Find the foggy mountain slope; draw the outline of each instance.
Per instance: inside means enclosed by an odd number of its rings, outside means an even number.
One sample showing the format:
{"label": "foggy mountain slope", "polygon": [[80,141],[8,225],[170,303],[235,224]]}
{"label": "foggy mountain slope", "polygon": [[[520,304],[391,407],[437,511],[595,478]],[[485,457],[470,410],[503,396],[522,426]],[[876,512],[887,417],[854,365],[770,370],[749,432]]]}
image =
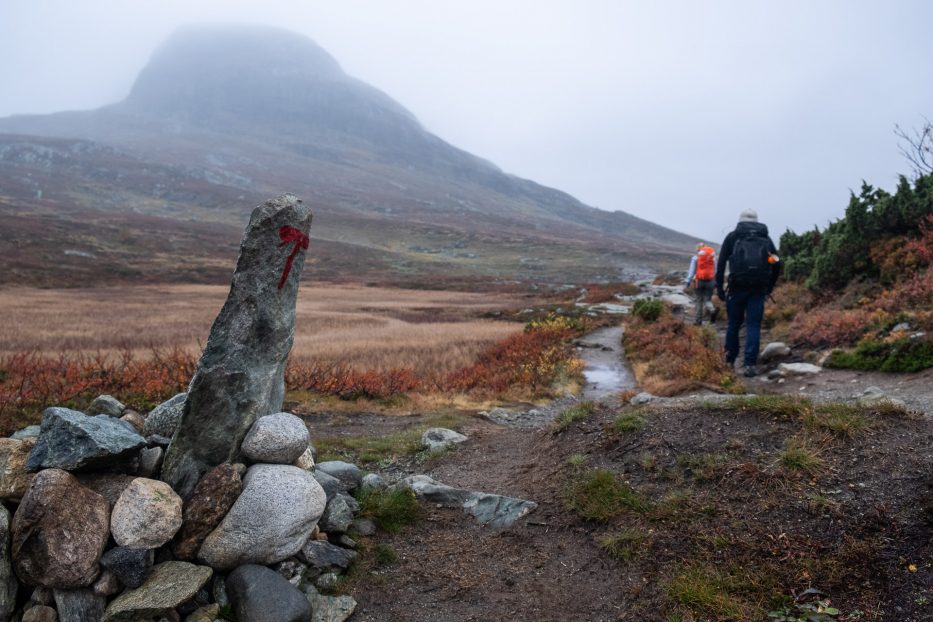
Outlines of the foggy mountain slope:
{"label": "foggy mountain slope", "polygon": [[[266,27],[188,27],[177,32],[156,51],[124,101],[98,110],[0,119],[0,132],[18,136],[0,136],[0,144],[29,142],[28,135],[79,140],[79,165],[48,161],[41,170],[0,155],[0,183],[12,188],[31,175],[55,169],[54,185],[74,185],[68,200],[86,206],[114,203],[113,209],[182,220],[192,217],[241,226],[257,198],[290,191],[306,198],[315,207],[314,237],[383,253],[385,273],[405,277],[436,273],[549,279],[584,278],[617,278],[622,267],[678,265],[692,247],[692,238],[619,211],[612,213],[588,207],[567,194],[502,172],[497,166],[457,148],[426,131],[411,113],[379,90],[345,74],[332,56],[304,36]],[[113,170],[116,159],[129,171],[89,184],[77,179],[95,175],[94,169]],[[182,185],[173,195],[165,189],[173,183]]]}

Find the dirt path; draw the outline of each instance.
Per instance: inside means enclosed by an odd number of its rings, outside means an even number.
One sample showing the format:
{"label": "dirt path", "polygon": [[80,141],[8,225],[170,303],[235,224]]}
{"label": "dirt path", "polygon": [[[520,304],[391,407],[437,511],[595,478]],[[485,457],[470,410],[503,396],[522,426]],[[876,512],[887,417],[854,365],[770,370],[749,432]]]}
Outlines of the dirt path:
{"label": "dirt path", "polygon": [[[618,327],[585,336],[578,345],[590,372],[583,398],[600,400],[596,413],[559,434],[547,428],[559,412],[581,398],[565,398],[510,420],[473,412],[460,430],[470,439],[439,459],[420,464],[415,460],[393,468],[390,478],[419,472],[452,486],[534,500],[539,507],[504,531],[485,528],[460,510],[423,503],[424,516],[399,534],[380,534],[374,544],[393,553],[394,561],[364,566],[349,591],[359,603],[351,622],[581,621],[668,620],[670,609],[669,581],[689,563],[719,564],[729,554],[739,566],[771,561],[772,556],[814,556],[815,563],[866,558],[864,568],[846,565],[860,575],[854,586],[880,573],[898,579],[882,594],[890,602],[907,604],[901,620],[923,620],[919,598],[925,597],[926,565],[916,574],[905,573],[903,560],[924,560],[930,551],[919,514],[931,453],[928,418],[885,421],[862,439],[826,441],[823,471],[812,478],[781,474],[777,457],[800,427],[793,422],[762,414],[731,414],[698,407],[703,398],[660,404],[647,417],[647,428],[622,437],[610,429],[618,410],[616,382],[624,389],[634,384],[625,371]],[[571,456],[583,458],[587,468],[604,468],[621,475],[655,505],[690,495],[680,514],[653,522],[632,514],[608,526],[581,519],[567,509],[561,495],[574,468],[568,462]],[[753,378],[751,391],[851,396],[870,381],[896,397],[910,398],[909,391],[928,392],[930,374],[896,380],[828,371],[825,376],[777,383]],[[422,422],[428,415],[402,418],[363,414],[319,422],[330,431],[383,434]],[[597,544],[597,537],[631,526],[645,537],[632,561],[613,560]],[[832,584],[821,569],[816,585],[842,597],[857,598],[863,587],[847,595],[848,578]],[[813,511],[810,499],[817,492],[829,497],[825,509]],[[721,534],[725,549],[708,551],[711,534]],[[779,535],[787,550],[759,550]],[[880,547],[870,555],[855,545],[869,539]],[[746,619],[765,619],[759,608]],[[896,473],[898,487],[887,485]]]}

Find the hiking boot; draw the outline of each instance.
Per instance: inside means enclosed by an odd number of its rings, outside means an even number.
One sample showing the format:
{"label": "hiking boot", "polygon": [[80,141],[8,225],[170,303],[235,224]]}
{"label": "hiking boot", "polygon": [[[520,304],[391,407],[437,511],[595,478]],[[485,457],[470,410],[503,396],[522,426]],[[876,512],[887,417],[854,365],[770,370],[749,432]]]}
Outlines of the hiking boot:
{"label": "hiking boot", "polygon": [[756,368],[753,366],[746,366],[743,373],[744,377],[750,378],[754,377],[758,375]]}
{"label": "hiking boot", "polygon": [[719,312],[719,308],[714,308],[710,314],[710,324],[715,324],[716,321],[718,317]]}

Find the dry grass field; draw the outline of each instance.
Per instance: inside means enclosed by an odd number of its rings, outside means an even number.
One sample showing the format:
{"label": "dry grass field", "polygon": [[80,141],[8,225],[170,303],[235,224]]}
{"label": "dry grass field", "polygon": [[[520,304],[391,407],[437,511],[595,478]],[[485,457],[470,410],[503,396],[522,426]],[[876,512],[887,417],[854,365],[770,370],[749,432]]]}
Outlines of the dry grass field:
{"label": "dry grass field", "polygon": [[[471,363],[480,350],[508,335],[521,330],[521,324],[480,318],[486,312],[522,306],[528,302],[519,296],[363,287],[359,286],[305,285],[300,291],[297,308],[296,335],[292,358],[346,364],[360,370],[373,369],[410,368],[418,371],[449,372]],[[228,287],[204,285],[151,285],[115,288],[57,289],[12,288],[0,290],[0,357],[21,351],[36,351],[45,355],[111,353],[127,350],[143,358],[151,349],[180,347],[196,354],[208,337],[210,325],[225,300]]]}

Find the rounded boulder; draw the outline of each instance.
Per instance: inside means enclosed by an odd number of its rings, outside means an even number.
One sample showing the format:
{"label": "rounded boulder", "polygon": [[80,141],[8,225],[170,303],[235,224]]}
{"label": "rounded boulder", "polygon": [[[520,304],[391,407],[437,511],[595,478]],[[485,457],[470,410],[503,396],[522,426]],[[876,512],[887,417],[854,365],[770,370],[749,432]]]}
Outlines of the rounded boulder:
{"label": "rounded boulder", "polygon": [[246,563],[269,565],[281,561],[297,553],[310,535],[326,506],[326,495],[311,473],[290,465],[268,464],[256,464],[249,468],[243,481],[243,491],[216,529],[206,537],[197,558],[216,569],[227,570]]}
{"label": "rounded boulder", "polygon": [[292,464],[308,449],[309,435],[307,427],[300,418],[289,413],[281,412],[263,416],[256,420],[244,439],[241,447],[243,454],[253,462],[281,464]]}
{"label": "rounded boulder", "polygon": [[140,549],[157,548],[170,541],[182,525],[182,500],[166,483],[156,480],[141,478],[135,478],[119,497],[112,511],[110,527],[115,541],[121,546]]}

